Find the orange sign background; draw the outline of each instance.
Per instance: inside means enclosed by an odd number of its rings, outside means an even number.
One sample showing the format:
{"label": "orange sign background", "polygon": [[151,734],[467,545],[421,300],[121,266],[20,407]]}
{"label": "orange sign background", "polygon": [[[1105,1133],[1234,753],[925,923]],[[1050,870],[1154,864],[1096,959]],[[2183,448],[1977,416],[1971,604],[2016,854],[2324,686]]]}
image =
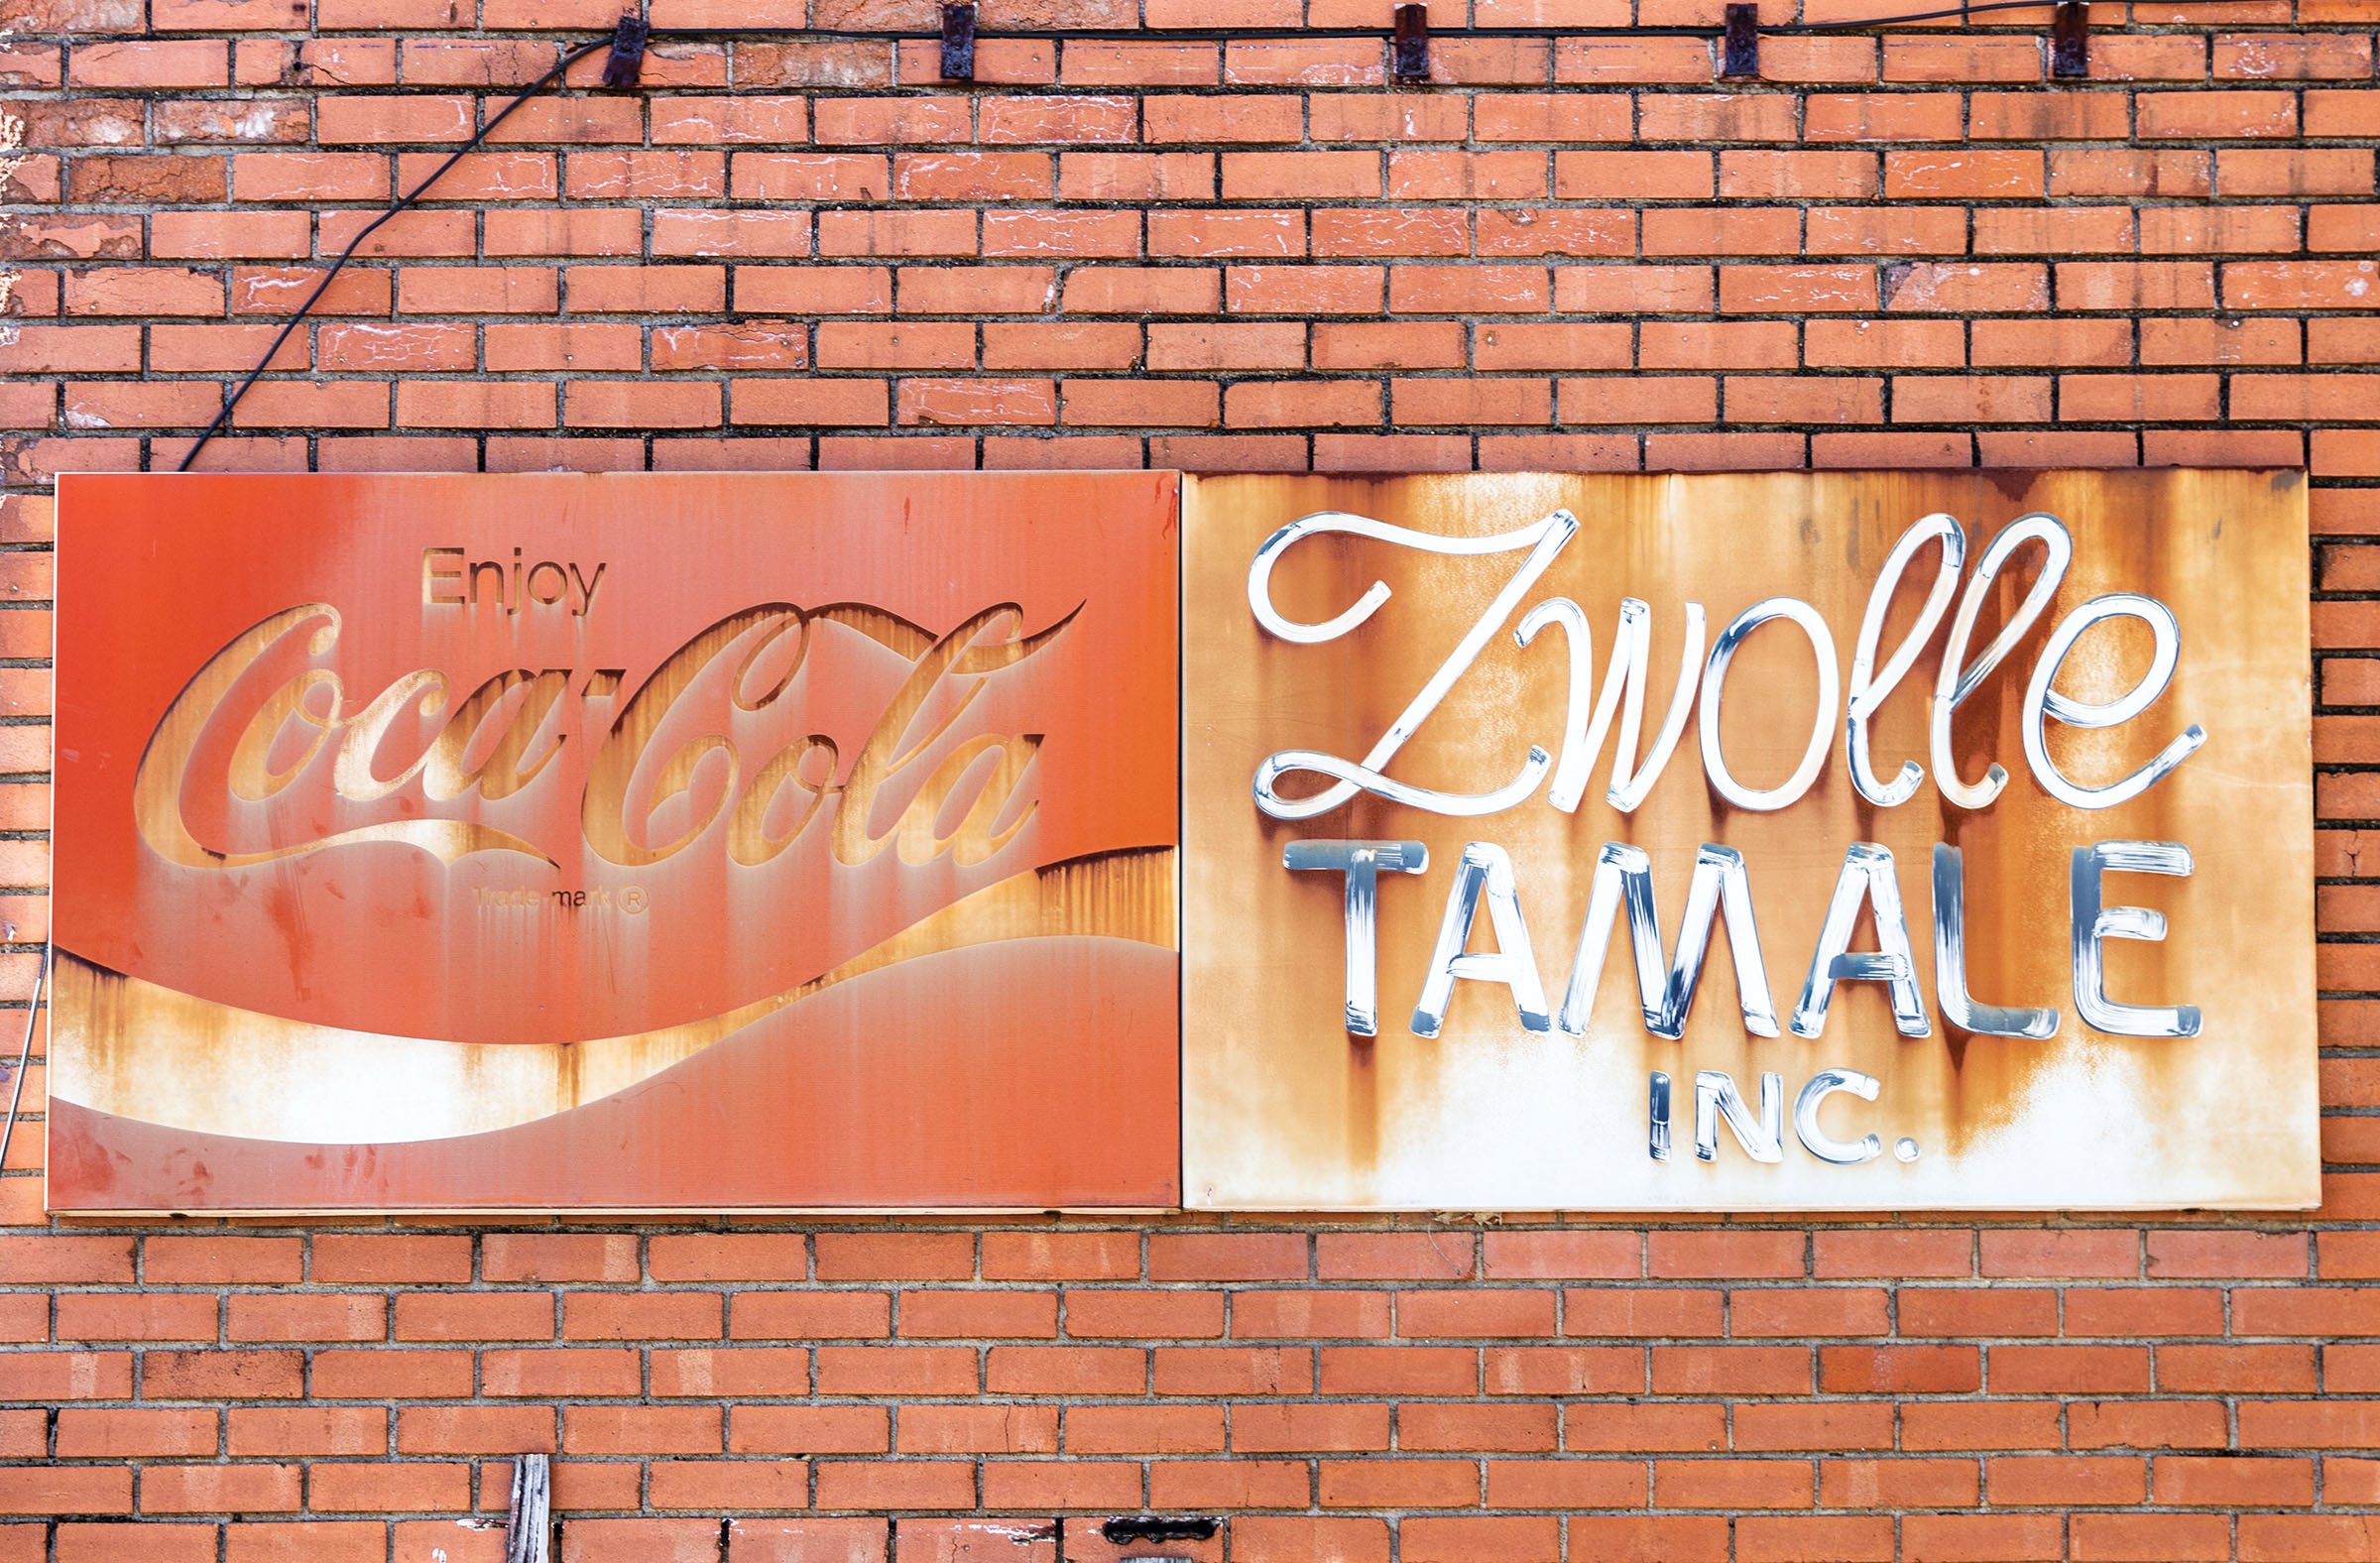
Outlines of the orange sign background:
{"label": "orange sign background", "polygon": [[55,1041],[49,1189],[59,1210],[424,1208],[1005,1207],[1172,1205],[1177,1194],[1175,480],[1171,474],[332,477],[68,476],[60,485]]}

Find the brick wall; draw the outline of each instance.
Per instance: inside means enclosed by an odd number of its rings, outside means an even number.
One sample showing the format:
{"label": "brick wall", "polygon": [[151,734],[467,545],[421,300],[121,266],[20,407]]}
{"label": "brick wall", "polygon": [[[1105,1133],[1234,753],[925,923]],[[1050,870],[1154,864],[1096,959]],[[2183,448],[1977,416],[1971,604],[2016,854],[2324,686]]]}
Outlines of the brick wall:
{"label": "brick wall", "polygon": [[[497,1558],[510,1455],[550,1449],[566,1558],[868,1563],[897,1527],[900,1561],[1107,1559],[1096,1518],[1144,1508],[1232,1516],[1223,1537],[1158,1550],[1258,1563],[1568,1559],[2326,1559],[2380,1554],[2380,889],[2362,878],[2360,822],[2380,820],[2380,266],[2371,0],[2098,5],[2090,81],[2046,81],[2042,13],[1987,27],[1766,38],[1761,81],[1718,81],[1707,37],[1556,37],[1556,25],[1711,23],[1702,1],[1477,0],[1470,20],[1545,36],[1437,39],[1431,85],[1392,89],[1379,40],[1164,40],[1131,27],[1380,26],[1377,0],[1038,0],[985,10],[984,25],[1113,28],[1116,38],[984,42],[976,87],[940,84],[930,45],[845,39],[663,45],[637,93],[590,91],[600,55],[368,244],[202,463],[248,469],[1049,465],[1416,469],[2303,463],[2314,473],[2327,1205],[2312,1219],[1421,1222],[43,1227],[39,1116],[19,1129],[0,1203],[0,1563]],[[0,12],[0,998],[24,1004],[45,931],[49,478],[60,469],[172,468],[336,249],[616,0],[7,0]],[[798,21],[789,0],[654,0],[656,25]],[[930,7],[816,1],[819,25],[930,26]]]}

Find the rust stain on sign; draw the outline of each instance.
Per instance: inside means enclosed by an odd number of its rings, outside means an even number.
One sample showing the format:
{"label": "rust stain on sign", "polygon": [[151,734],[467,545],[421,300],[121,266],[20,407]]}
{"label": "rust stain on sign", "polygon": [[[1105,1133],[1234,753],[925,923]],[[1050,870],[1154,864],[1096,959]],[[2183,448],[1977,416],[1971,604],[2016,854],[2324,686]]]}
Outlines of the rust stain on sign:
{"label": "rust stain on sign", "polygon": [[[1643,1210],[2294,1206],[2317,1200],[2310,732],[2304,486],[2290,473],[2176,472],[1191,479],[1185,497],[1185,1190],[1194,1207]],[[1606,842],[1645,854],[1667,956],[1705,843],[1740,853],[1777,1019],[1794,1013],[1852,843],[1889,850],[1925,1034],[1905,1034],[1881,980],[1838,980],[1817,1034],[1755,1034],[1739,1009],[1731,921],[1718,919],[1682,1037],[1654,1036],[1644,1019],[1626,915],[1618,916],[1578,1031],[1524,1022],[1509,967],[1465,963],[1434,1037],[1413,1021],[1468,843],[1502,854],[1547,1010],[1561,1006]],[[1929,717],[1950,621],[1938,622],[1868,725],[1875,773],[1889,781],[1907,759],[1927,771],[1913,796],[1888,806],[1863,797],[1846,777],[1843,700],[1869,592],[1898,539],[1930,513],[1957,517],[1966,541],[1963,590],[1994,537],[2035,511],[2063,521],[2073,563],[2033,624],[1957,709],[1949,749],[1966,785],[2003,766],[2008,783],[1986,807],[1946,799],[1929,746]],[[1512,782],[1532,745],[1563,754],[1577,655],[1548,623],[1523,646],[1513,633],[1553,598],[1576,602],[1599,693],[1626,597],[1651,607],[1640,732],[1606,731],[1575,813],[1548,803],[1561,772],[1506,804],[1461,818],[1365,790],[1311,817],[1273,818],[1250,797],[1267,758],[1291,751],[1352,764],[1375,749],[1483,615],[1497,620],[1475,660],[1375,773],[1410,787],[1479,795]],[[2111,592],[2170,606],[2180,638],[2171,684],[2135,718],[2100,728],[2047,722],[2047,758],[2080,785],[2106,786],[2200,723],[2205,744],[2138,796],[2110,807],[2073,807],[2046,791],[2024,750],[2028,679],[2065,615]],[[1716,738],[1737,793],[1782,790],[1823,741],[1815,782],[1782,808],[1732,804],[1704,764],[1701,690],[1663,773],[1630,810],[1606,801],[1615,745],[1631,762],[1653,748],[1681,676],[1687,603],[1703,604],[1712,642],[1749,605],[1780,595],[1808,604],[1831,643],[1824,679],[1812,638],[1777,620],[1745,636],[1726,668]],[[2194,858],[2189,876],[2108,872],[2104,901],[2162,914],[2165,940],[2103,939],[2106,993],[2132,1006],[2198,1006],[2195,1036],[2118,1035],[2085,1023],[2073,989],[2071,877],[2076,849],[2110,840],[2181,843]],[[1285,870],[1284,848],[1312,840],[1421,842],[1428,871],[1377,875],[1377,1035],[1349,1030],[1344,875]],[[1449,541],[1517,533],[1566,508],[1579,526],[1536,582],[1495,610],[1525,551],[1452,552],[1327,527],[1283,549],[1261,589],[1297,640],[1267,631],[1251,606],[1251,563],[1276,528],[1335,510]],[[1947,1023],[1934,957],[1932,862],[1939,842],[1963,860],[1966,989],[1981,1002],[2057,1009],[2050,1035],[1977,1035]],[[2072,702],[2111,703],[2150,672],[2155,642],[2144,620],[2100,623],[2077,640],[2053,686]],[[1695,1155],[1697,1074],[1726,1073],[1757,1128],[1763,1074],[1784,1087],[1781,1157],[1755,1162],[1724,1126],[1708,1163]],[[1802,1088],[1830,1067],[1873,1078],[1877,1096],[1828,1095],[1818,1142],[1877,1134],[1880,1153],[1840,1165],[1806,1151],[1790,1119]],[[2040,578],[2045,545],[2020,548],[1977,601],[1970,666]],[[1926,546],[1892,592],[1873,665],[1880,670],[1917,622],[1941,553]],[[1511,954],[1488,892],[1460,951]],[[1669,1078],[1671,1159],[1651,1156],[1654,1073]],[[1309,757],[1277,780],[1290,807],[1323,787]],[[1868,900],[1848,950],[1884,959]],[[1318,631],[1375,591],[1388,591],[1348,634]]]}
{"label": "rust stain on sign", "polygon": [[[600,477],[67,477],[60,486],[57,939],[60,947],[50,1193],[59,1210],[1146,1206],[1175,1200],[1176,489],[1172,475],[815,475]],[[1015,1135],[1023,1120],[1134,1122],[1131,1136]]]}

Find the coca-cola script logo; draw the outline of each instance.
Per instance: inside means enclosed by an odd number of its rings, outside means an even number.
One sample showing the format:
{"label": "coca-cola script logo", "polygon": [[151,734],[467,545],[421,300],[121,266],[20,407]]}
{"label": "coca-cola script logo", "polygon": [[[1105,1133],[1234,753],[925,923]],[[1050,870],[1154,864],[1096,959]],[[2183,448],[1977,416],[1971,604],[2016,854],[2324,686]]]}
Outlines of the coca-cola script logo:
{"label": "coca-cola script logo", "polygon": [[[871,604],[770,601],[718,619],[668,655],[623,702],[621,668],[502,668],[467,690],[443,668],[416,667],[371,690],[354,688],[334,665],[304,665],[252,704],[235,696],[295,651],[313,664],[337,656],[346,618],[329,602],[307,602],[271,615],[226,644],[183,688],[160,721],[140,765],[133,797],[141,837],[164,859],[191,868],[240,868],[365,842],[404,842],[450,864],[471,852],[516,852],[555,867],[571,846],[534,840],[473,815],[475,802],[495,802],[537,788],[567,744],[594,743],[577,813],[585,847],[607,864],[649,868],[689,849],[723,821],[724,853],[737,865],[762,866],[785,851],[823,813],[833,861],[856,868],[889,848],[912,867],[947,854],[961,867],[986,862],[1023,828],[1036,806],[1023,789],[1043,735],[986,732],[960,740],[918,777],[923,758],[962,723],[991,675],[1031,659],[1063,634],[1082,607],[1028,634],[1016,603],[991,604],[940,636]],[[740,714],[776,713],[810,662],[815,643],[838,629],[879,645],[910,664],[847,760],[837,735],[812,731],[755,753],[721,730],[720,695]],[[590,613],[604,577],[552,561],[513,568],[509,593],[501,560],[471,566],[472,591],[460,592],[462,548],[422,551],[423,605]],[[338,804],[394,815],[245,851],[209,842],[184,810],[191,795],[261,804],[294,803],[306,787],[327,788]],[[426,742],[403,743],[396,732],[407,715],[435,724]],[[879,798],[907,797],[881,830],[873,824]],[[584,708],[607,704],[618,714],[598,729]],[[417,782],[420,799],[451,810],[425,817],[408,790]],[[699,803],[688,795],[707,761],[712,773]],[[673,800],[681,819],[665,830],[654,823]],[[483,569],[496,581],[484,599],[476,589]],[[690,716],[700,731],[676,738]]]}

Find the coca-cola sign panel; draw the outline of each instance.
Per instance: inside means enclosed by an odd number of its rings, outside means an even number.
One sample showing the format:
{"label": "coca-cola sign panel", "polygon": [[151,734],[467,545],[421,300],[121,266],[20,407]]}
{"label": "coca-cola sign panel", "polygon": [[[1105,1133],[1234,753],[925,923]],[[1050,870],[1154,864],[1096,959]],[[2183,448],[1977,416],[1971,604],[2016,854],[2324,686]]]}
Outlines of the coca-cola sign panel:
{"label": "coca-cola sign panel", "polygon": [[59,685],[50,1203],[58,1210],[1169,1206],[1177,1201],[1176,480],[1169,474],[795,476],[66,477],[60,487]]}

